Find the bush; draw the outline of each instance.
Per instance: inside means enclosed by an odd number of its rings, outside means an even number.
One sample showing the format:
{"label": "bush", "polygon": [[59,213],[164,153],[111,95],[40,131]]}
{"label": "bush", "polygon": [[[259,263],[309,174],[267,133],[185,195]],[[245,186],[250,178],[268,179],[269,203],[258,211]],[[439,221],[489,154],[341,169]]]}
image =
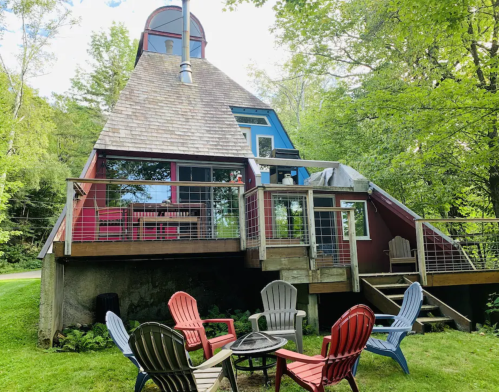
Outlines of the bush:
{"label": "bush", "polygon": [[36,246],[24,243],[17,243],[13,244],[3,244],[0,249],[0,252],[3,253],[2,259],[10,263],[15,264],[19,264],[23,263],[25,264],[35,261],[37,257],[39,249]]}
{"label": "bush", "polygon": [[33,269],[39,269],[42,265],[42,261],[37,259],[38,248],[28,244],[18,243],[13,245],[3,244],[0,248],[0,253],[3,253],[0,259],[0,269],[1,273],[14,272],[18,270]]}
{"label": "bush", "polygon": [[108,330],[105,324],[97,323],[92,326],[76,326],[65,329],[59,336],[59,340],[58,344],[54,349],[54,351],[67,352],[80,352],[101,350],[107,348],[112,347],[114,343],[111,338]]}

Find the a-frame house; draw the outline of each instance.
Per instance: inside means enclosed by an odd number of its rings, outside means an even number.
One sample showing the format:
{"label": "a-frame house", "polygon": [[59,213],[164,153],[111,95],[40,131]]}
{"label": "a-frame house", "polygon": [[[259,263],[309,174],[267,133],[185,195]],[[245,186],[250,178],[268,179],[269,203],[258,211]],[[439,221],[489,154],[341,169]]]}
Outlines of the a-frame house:
{"label": "a-frame house", "polygon": [[[205,58],[207,39],[201,23],[188,9],[188,0],[185,7],[168,6],[157,9],[148,18],[140,42],[135,69],[111,114],[80,177],[68,179],[67,204],[40,255],[43,260],[39,339],[42,345],[50,345],[56,331],[67,325],[95,322],[96,296],[103,293],[118,293],[122,318],[144,320],[168,320],[167,300],[177,290],[187,291],[196,296],[203,312],[214,303],[222,309],[253,309],[259,306],[259,291],[267,283],[278,277],[298,287],[300,307],[307,311],[309,324],[319,327],[320,302],[342,308],[339,298],[362,290],[369,301],[383,311],[397,310],[397,298],[383,290],[401,288],[410,280],[420,280],[426,287],[499,283],[499,273],[490,268],[480,272],[474,259],[450,237],[417,215],[353,169],[337,162],[307,161],[301,159],[274,110],[228,77]],[[469,320],[435,298],[429,305],[435,314],[440,311],[445,322],[456,322],[461,329],[470,329]],[[387,252],[396,236],[400,254]],[[322,173],[309,176],[314,167],[322,169]]]}

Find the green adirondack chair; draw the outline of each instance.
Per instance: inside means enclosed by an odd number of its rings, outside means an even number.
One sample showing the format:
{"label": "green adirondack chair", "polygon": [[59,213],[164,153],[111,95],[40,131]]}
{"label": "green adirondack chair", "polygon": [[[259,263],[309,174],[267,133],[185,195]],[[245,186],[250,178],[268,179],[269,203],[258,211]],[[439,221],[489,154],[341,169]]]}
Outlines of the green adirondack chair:
{"label": "green adirondack chair", "polygon": [[[147,373],[159,388],[163,392],[216,392],[224,376],[228,378],[232,391],[238,392],[232,365],[232,350],[222,350],[202,364],[198,366],[191,365],[184,347],[184,338],[181,334],[162,324],[151,322],[140,325],[131,335],[129,341],[130,348],[141,366],[141,371]],[[222,367],[214,367],[221,363]]]}

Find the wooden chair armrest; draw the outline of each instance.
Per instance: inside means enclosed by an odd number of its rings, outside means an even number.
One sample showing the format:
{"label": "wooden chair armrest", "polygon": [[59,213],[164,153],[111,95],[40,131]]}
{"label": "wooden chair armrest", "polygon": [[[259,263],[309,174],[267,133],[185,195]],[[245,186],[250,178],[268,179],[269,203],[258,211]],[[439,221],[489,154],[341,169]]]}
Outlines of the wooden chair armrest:
{"label": "wooden chair armrest", "polygon": [[298,320],[298,318],[302,319],[306,317],[306,312],[302,310],[298,310],[297,314],[296,316]]}
{"label": "wooden chair armrest", "polygon": [[326,362],[326,358],[322,357],[312,357],[294,352],[289,350],[283,349],[281,349],[275,352],[276,356],[282,358],[310,364],[317,364],[324,363]]}
{"label": "wooden chair armrest", "polygon": [[251,315],[249,318],[250,321],[252,326],[252,331],[255,332],[259,332],[258,320],[265,314],[262,313],[258,313]]}
{"label": "wooden chair armrest", "polygon": [[203,323],[225,323],[228,327],[228,333],[231,334],[236,335],[234,324],[234,320],[232,319],[205,319],[207,320],[202,320]]}
{"label": "wooden chair armrest", "polygon": [[199,370],[207,369],[211,368],[225,360],[230,358],[232,354],[232,350],[228,349],[224,349],[200,365],[195,367],[191,367],[192,369]]}
{"label": "wooden chair armrest", "polygon": [[372,331],[372,333],[382,333],[401,332],[408,332],[412,330],[412,326],[408,326],[406,327],[374,327]]}
{"label": "wooden chair armrest", "polygon": [[383,250],[384,253],[388,255],[389,255],[390,251],[388,250]]}
{"label": "wooden chair armrest", "polygon": [[394,319],[397,317],[393,315],[383,314],[375,314],[375,318],[378,319],[382,320],[383,319]]}

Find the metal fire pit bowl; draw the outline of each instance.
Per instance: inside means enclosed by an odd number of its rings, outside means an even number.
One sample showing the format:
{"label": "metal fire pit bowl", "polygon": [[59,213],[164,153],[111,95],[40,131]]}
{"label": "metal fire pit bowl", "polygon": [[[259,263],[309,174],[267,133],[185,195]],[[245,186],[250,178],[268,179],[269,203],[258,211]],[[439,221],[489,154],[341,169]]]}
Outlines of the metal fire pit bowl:
{"label": "metal fire pit bowl", "polygon": [[[275,366],[276,364],[276,359],[275,355],[269,355],[273,352],[282,347],[287,343],[287,339],[281,337],[273,336],[260,332],[253,332],[239,338],[235,341],[228,344],[223,347],[225,349],[231,349],[234,355],[238,357],[234,362],[235,370],[247,371],[251,372],[259,370],[263,371],[266,386],[270,386],[267,370]],[[253,363],[253,359],[262,359],[262,365],[256,365]],[[246,361],[248,361],[247,365],[241,364]],[[270,358],[270,362],[266,361]]]}

